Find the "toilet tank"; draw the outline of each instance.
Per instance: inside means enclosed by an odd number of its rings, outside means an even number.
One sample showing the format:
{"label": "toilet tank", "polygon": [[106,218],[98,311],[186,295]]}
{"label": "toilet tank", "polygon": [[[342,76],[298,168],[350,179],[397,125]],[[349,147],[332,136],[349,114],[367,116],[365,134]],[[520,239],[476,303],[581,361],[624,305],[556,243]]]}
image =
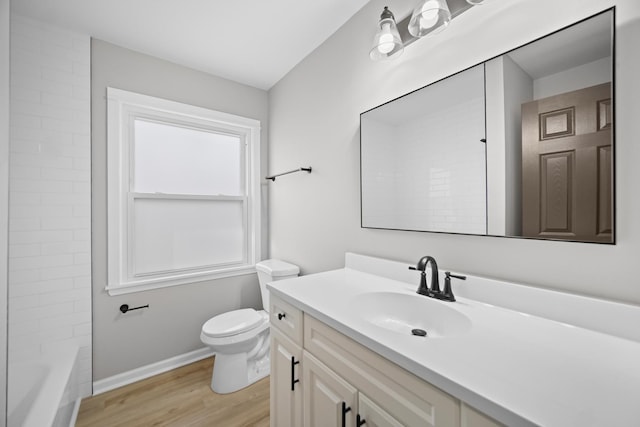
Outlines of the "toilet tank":
{"label": "toilet tank", "polygon": [[258,276],[263,305],[265,311],[269,311],[269,293],[266,287],[267,283],[275,281],[287,279],[299,276],[299,267],[281,260],[275,259],[268,259],[260,262],[256,264],[256,268]]}

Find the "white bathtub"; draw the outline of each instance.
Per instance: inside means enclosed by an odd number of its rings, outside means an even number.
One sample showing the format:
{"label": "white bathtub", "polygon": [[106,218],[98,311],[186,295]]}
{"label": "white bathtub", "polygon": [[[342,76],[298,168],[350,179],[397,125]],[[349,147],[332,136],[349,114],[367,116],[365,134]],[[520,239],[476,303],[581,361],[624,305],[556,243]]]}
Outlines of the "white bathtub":
{"label": "white bathtub", "polygon": [[78,347],[69,347],[43,356],[35,360],[11,363],[8,368],[8,397],[7,401],[8,427],[50,427],[60,422],[59,410],[67,404],[62,401],[77,359]]}

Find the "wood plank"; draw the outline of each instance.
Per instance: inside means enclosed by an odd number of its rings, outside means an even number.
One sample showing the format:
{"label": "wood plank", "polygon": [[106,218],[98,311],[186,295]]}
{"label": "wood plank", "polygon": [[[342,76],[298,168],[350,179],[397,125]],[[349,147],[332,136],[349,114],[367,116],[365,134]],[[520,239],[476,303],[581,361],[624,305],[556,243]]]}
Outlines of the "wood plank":
{"label": "wood plank", "polygon": [[81,404],[76,425],[78,427],[117,426],[215,426],[246,427],[250,426],[269,427],[269,376],[246,388],[234,393],[223,395],[214,393],[210,388],[213,363],[213,358],[208,358],[185,366],[102,394],[84,399]]}

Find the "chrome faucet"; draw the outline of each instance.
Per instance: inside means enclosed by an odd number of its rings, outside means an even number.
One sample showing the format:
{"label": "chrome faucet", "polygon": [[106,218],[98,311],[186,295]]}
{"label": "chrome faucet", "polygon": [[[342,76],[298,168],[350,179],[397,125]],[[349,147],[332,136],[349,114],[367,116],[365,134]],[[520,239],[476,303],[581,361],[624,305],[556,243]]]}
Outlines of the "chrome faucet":
{"label": "chrome faucet", "polygon": [[[421,278],[417,293],[429,297],[451,302],[456,301],[451,286],[451,277],[463,280],[465,280],[466,276],[455,275],[445,271],[445,285],[444,290],[441,291],[439,286],[438,269],[437,264],[434,258],[430,256],[424,256],[419,261],[416,267],[410,266],[409,269],[414,270],[421,271]],[[426,280],[426,268],[429,263],[431,264],[431,272],[430,289],[427,285]]]}

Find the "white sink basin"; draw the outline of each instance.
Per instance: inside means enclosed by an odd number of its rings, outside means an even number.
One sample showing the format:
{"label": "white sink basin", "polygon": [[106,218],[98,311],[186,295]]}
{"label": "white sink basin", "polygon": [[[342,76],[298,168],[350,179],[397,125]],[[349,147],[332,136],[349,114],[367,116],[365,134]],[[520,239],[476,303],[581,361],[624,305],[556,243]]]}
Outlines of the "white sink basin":
{"label": "white sink basin", "polygon": [[372,324],[390,331],[409,336],[415,335],[411,332],[417,328],[427,332],[426,338],[437,338],[455,336],[469,331],[472,325],[471,320],[464,314],[447,305],[452,303],[440,301],[417,294],[408,294],[393,292],[372,292],[359,295],[353,299],[352,304],[359,316]]}

